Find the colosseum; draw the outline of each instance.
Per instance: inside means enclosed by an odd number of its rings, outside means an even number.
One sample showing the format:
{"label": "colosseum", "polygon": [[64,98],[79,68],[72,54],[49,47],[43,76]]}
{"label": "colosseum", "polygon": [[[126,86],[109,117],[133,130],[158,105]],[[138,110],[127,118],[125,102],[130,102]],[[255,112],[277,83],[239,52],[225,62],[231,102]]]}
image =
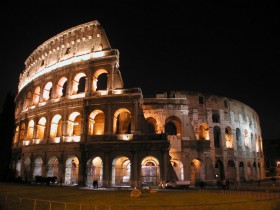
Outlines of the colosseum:
{"label": "colosseum", "polygon": [[140,88],[124,89],[124,85],[119,67],[119,51],[111,47],[104,30],[98,21],[92,21],[69,29],[47,40],[31,53],[25,62],[25,69],[19,78],[18,93],[15,99],[16,106],[15,115],[16,126],[12,151],[12,166],[17,176],[31,182],[36,176],[51,177],[55,176],[63,180],[64,185],[92,186],[93,180],[97,180],[99,185],[105,187],[140,187],[144,185],[154,186],[163,185],[171,180],[189,181],[192,187],[198,182],[215,183],[219,180],[234,180],[240,182],[247,180],[258,180],[264,178],[264,162],[260,122],[257,113],[247,105],[231,98],[188,91],[173,91],[158,93],[152,98],[144,98]]}

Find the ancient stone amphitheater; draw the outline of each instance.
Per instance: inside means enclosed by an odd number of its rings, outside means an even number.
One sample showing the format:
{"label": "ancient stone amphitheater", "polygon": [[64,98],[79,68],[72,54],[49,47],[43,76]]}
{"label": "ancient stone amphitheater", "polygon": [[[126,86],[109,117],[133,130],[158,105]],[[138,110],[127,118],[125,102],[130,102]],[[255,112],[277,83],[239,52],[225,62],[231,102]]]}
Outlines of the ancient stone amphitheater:
{"label": "ancient stone amphitheater", "polygon": [[153,186],[166,183],[172,179],[190,181],[191,186],[199,182],[215,183],[219,180],[256,180],[264,178],[264,164],[261,131],[258,115],[252,108],[231,98],[188,91],[174,91],[156,94],[154,98],[144,98],[140,88],[125,89],[119,68],[119,51],[111,47],[104,30],[98,21],[92,21],[69,29],[51,38],[42,44],[26,59],[24,72],[20,75],[17,95],[15,99],[16,105],[15,117],[16,127],[13,144],[12,167],[16,170],[16,175],[28,181],[34,180],[35,176],[62,178],[64,185],[73,185],[92,186],[93,180],[97,180],[99,186],[110,187],[118,186],[137,187],[145,185]]}

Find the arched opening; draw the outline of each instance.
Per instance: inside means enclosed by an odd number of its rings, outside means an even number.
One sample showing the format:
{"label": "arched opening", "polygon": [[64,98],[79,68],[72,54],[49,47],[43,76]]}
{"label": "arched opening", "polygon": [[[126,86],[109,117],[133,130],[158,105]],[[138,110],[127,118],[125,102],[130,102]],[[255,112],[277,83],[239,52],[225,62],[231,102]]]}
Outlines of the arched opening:
{"label": "arched opening", "polygon": [[214,145],[216,148],[220,148],[221,134],[221,132],[220,127],[216,126],[215,126],[213,130],[214,134]]}
{"label": "arched opening", "polygon": [[56,156],[52,156],[52,158],[51,156],[48,162],[48,166],[47,177],[54,177],[54,176],[58,178],[59,176],[59,162],[57,157]]}
{"label": "arched opening", "polygon": [[21,124],[20,135],[20,142],[22,143],[25,139],[25,123],[23,123]]}
{"label": "arched opening", "polygon": [[181,120],[177,117],[175,116],[171,116],[167,118],[165,122],[165,133],[167,133],[167,135],[176,135],[178,137],[182,136],[181,135]]}
{"label": "arched opening", "polygon": [[73,96],[75,94],[76,94],[80,93],[85,92],[85,87],[86,77],[85,73],[80,73],[76,74],[76,75],[73,80],[72,91]]}
{"label": "arched opening", "polygon": [[156,130],[157,124],[156,120],[152,117],[148,117],[146,120],[147,124],[147,133],[151,134],[155,134],[157,129]]}
{"label": "arched opening", "polygon": [[202,167],[201,161],[197,159],[193,159],[191,163],[191,167],[190,182],[191,180],[190,185],[194,186],[198,184],[201,180],[201,165]]}
{"label": "arched opening", "polygon": [[256,162],[253,163],[252,172],[252,178],[254,181],[257,180],[257,166]]}
{"label": "arched opening", "polygon": [[62,119],[61,115],[58,114],[56,115],[52,118],[50,132],[50,138],[55,138],[55,143],[59,143],[60,142],[60,138],[58,138],[62,136]]}
{"label": "arched opening", "polygon": [[226,147],[228,148],[232,148],[233,147],[232,138],[232,131],[230,127],[228,125],[225,129],[225,133]]}
{"label": "arched opening", "polygon": [[35,88],[33,95],[33,103],[32,101],[33,105],[37,105],[39,103],[40,95],[40,87],[39,86]]}
{"label": "arched opening", "polygon": [[235,181],[237,177],[237,173],[234,161],[232,160],[228,160],[227,167],[227,176],[229,180],[234,181]]}
{"label": "arched opening", "polygon": [[212,115],[212,119],[213,123],[220,123],[220,116],[218,112],[214,112],[213,110],[214,113]]}
{"label": "arched opening", "polygon": [[21,159],[19,160],[17,160],[16,165],[16,177],[20,177],[21,175]]}
{"label": "arched opening", "polygon": [[30,181],[31,177],[31,164],[30,164],[31,162],[29,157],[26,157],[23,164],[24,164],[23,173],[25,174],[23,174],[25,182],[26,181]]}
{"label": "arched opening", "polygon": [[43,161],[41,157],[36,157],[36,159],[34,161],[33,177],[34,178],[36,176],[42,176],[43,174]]}
{"label": "arched opening", "polygon": [[92,87],[92,91],[94,92],[98,90],[107,90],[107,78],[108,72],[104,69],[100,69],[98,70],[94,73]]}
{"label": "arched opening", "polygon": [[259,181],[261,178],[261,169],[259,161],[258,163],[258,175],[257,173],[258,177],[257,177]]}
{"label": "arched opening", "polygon": [[14,137],[13,142],[14,146],[15,145],[18,143],[19,133],[19,126],[16,126]]}
{"label": "arched opening", "polygon": [[67,86],[68,85],[67,78],[65,77],[63,77],[58,81],[56,93],[57,97],[58,98],[66,96]]}
{"label": "arched opening", "polygon": [[106,90],[107,88],[107,81],[108,75],[107,73],[103,73],[98,76],[97,85],[97,90]]}
{"label": "arched opening", "polygon": [[141,180],[143,185],[154,186],[158,186],[158,185],[160,182],[160,169],[159,162],[156,158],[152,156],[147,156],[149,157],[144,158],[141,164]]}
{"label": "arched opening", "polygon": [[225,180],[225,176],[224,167],[223,161],[219,160],[217,160],[215,166],[215,172],[217,180]]}
{"label": "arched opening", "polygon": [[34,120],[30,120],[28,125],[27,132],[27,140],[32,140],[33,139],[34,127]]}
{"label": "arched opening", "polygon": [[36,139],[44,139],[44,135],[46,126],[45,127],[46,123],[46,119],[45,117],[41,117],[39,121],[37,127]]}
{"label": "arched opening", "polygon": [[87,186],[93,186],[93,181],[96,180],[97,180],[98,184],[98,186],[102,186],[103,184],[103,162],[101,158],[99,157],[95,157],[94,159],[90,159],[87,164]]}
{"label": "arched opening", "polygon": [[43,101],[46,101],[50,99],[51,98],[52,86],[53,86],[52,82],[48,82],[45,86],[43,92]]}
{"label": "arched opening", "polygon": [[128,109],[122,108],[118,110],[117,110],[114,115],[114,120],[113,125],[114,133],[117,134],[130,134],[131,132],[131,114]]}
{"label": "arched opening", "polygon": [[203,123],[203,125],[202,123],[199,127],[199,132],[198,130],[199,138],[197,139],[202,140],[209,140],[209,129],[208,125]]}
{"label": "arched opening", "polygon": [[245,129],[244,130],[244,143],[245,147],[249,147],[249,141],[250,143],[249,138],[248,131]]}
{"label": "arched opening", "polygon": [[236,137],[237,149],[240,150],[242,149],[242,143],[241,136],[241,132],[239,128],[236,128]]}
{"label": "arched opening", "polygon": [[70,157],[66,160],[65,177],[65,184],[68,185],[77,185],[78,183],[79,164],[79,161],[77,157]]}
{"label": "arched opening", "polygon": [[31,104],[31,92],[29,91],[26,96],[24,105],[24,109],[27,109]]}
{"label": "arched opening", "polygon": [[184,179],[184,170],[182,162],[178,160],[171,160],[172,167],[173,167],[179,181],[185,180]]}
{"label": "arched opening", "polygon": [[105,116],[103,112],[104,111],[98,110],[94,110],[90,115],[88,119],[88,134],[91,135],[102,135],[104,134],[105,124]]}
{"label": "arched opening", "polygon": [[122,156],[114,159],[112,163],[112,185],[115,186],[131,186],[131,179],[130,181],[131,175],[131,162],[128,157]]}
{"label": "arched opening", "polygon": [[[82,118],[79,112],[74,112],[70,114],[68,122],[67,132],[67,136],[76,136],[80,137],[81,133],[81,126]],[[77,138],[79,139],[74,139],[74,141],[78,141],[81,139]]]}
{"label": "arched opening", "polygon": [[239,178],[240,182],[244,182],[245,180],[244,165],[243,161],[242,163],[241,161],[239,164]]}
{"label": "arched opening", "polygon": [[249,162],[247,162],[247,176],[248,180],[252,180],[252,170],[251,163]]}
{"label": "arched opening", "polygon": [[256,142],[256,152],[259,152],[260,150],[259,141],[257,137]]}

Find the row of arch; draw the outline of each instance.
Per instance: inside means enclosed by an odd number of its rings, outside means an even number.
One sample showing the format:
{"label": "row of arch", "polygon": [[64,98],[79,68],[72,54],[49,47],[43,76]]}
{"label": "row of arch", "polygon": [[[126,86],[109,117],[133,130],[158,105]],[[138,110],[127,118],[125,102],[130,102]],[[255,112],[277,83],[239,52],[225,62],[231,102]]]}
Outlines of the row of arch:
{"label": "row of arch", "polygon": [[[74,137],[72,138],[68,138],[69,141],[80,141],[79,137],[82,133],[83,117],[80,112],[75,111],[70,114],[66,120],[64,120],[64,127],[63,124],[63,117],[59,114],[54,115],[48,125],[46,117],[41,117],[36,124],[33,119],[29,120],[26,129],[26,125],[23,121],[20,125],[16,126],[14,141],[14,145],[19,142],[36,140],[34,141],[39,142],[43,139],[48,138],[53,139],[54,143],[60,142],[60,136]],[[148,117],[146,120],[148,127],[148,133],[156,133],[165,132],[171,136],[176,136],[180,138],[182,131],[180,118],[174,116],[169,116],[165,122],[164,131],[160,131],[158,128],[157,121],[152,117]],[[121,108],[115,111],[113,119],[113,134],[131,134],[131,112],[125,108]],[[94,110],[89,115],[87,121],[87,135],[104,135],[106,116],[102,110]],[[253,134],[248,135],[248,131],[245,128],[242,136],[240,128],[236,128],[235,138],[237,147],[242,148],[242,138],[244,141],[245,147],[250,148],[257,152],[261,151],[261,140],[255,133],[255,139]],[[207,124],[203,123],[199,126],[198,133],[198,140],[210,140],[210,130]],[[213,132],[214,147],[218,148],[222,146],[222,133],[220,127],[214,125]],[[225,129],[224,136],[226,148],[233,148],[233,135],[231,127],[227,126]],[[46,130],[48,130],[47,136],[45,136]]]}
{"label": "row of arch", "polygon": [[[245,128],[243,131],[243,136],[240,129],[241,128],[236,128],[235,131],[235,136],[236,144],[238,148],[242,148],[242,145],[243,145],[248,148],[253,148],[255,147],[254,151],[259,152],[261,151],[261,141],[260,137],[256,134],[255,133],[255,138],[252,132],[249,136],[249,132]],[[234,136],[232,130],[230,126],[226,126],[225,130],[224,131],[224,136],[226,148],[233,148],[233,142]],[[198,133],[198,139],[201,140],[208,140],[210,139],[209,132],[210,130],[207,124],[203,123],[199,126]],[[217,148],[221,147],[222,143],[221,141],[222,139],[221,137],[222,133],[221,128],[218,126],[214,126],[213,130],[214,146]],[[244,143],[242,144],[242,138]]]}
{"label": "row of arch", "polygon": [[[65,185],[77,185],[81,183],[82,175],[81,164],[79,160],[76,156],[69,156],[64,163],[60,162],[57,156],[51,156],[45,164],[41,156],[37,156],[32,164],[30,157],[26,157],[22,163],[20,159],[16,164],[16,170],[17,176],[21,176],[26,180],[34,179],[37,176],[42,176],[51,177],[55,176],[62,179]],[[233,160],[228,160],[225,168],[223,161],[217,160],[213,169],[214,169],[215,179],[219,180],[223,180],[227,179],[232,181],[237,180],[241,181],[250,180],[258,180],[261,176],[261,172],[260,163],[255,162],[252,164],[248,161],[246,165],[241,160],[237,167]],[[110,186],[132,186],[132,169],[131,160],[125,156],[117,156],[110,164],[111,169],[110,182]],[[157,158],[153,156],[146,156],[141,160],[140,179],[140,183],[147,183],[151,185],[158,185],[162,179],[160,172],[160,164]],[[191,185],[195,185],[197,182],[205,180],[202,174],[206,163],[197,159],[191,160],[190,172],[185,172],[183,163],[181,161],[172,159],[171,162],[173,168],[177,176],[178,180],[186,180],[186,174],[189,173],[189,178],[191,182]],[[93,180],[98,180],[99,186],[103,186],[104,174],[104,162],[101,157],[97,156],[96,157],[89,159],[86,164],[86,176],[85,185],[92,186]]]}
{"label": "row of arch", "polygon": [[40,103],[46,102],[51,99],[58,99],[65,96],[70,95],[75,95],[86,92],[88,84],[87,80],[92,81],[90,86],[91,90],[90,91],[94,92],[98,90],[103,90],[107,89],[107,76],[108,72],[104,69],[98,69],[94,74],[92,79],[90,80],[84,72],[80,72],[75,74],[71,80],[71,76],[64,76],[59,78],[56,82],[48,81],[41,85],[36,86],[33,90],[29,90],[24,97],[23,100],[18,102],[16,109],[16,115],[22,110],[23,111],[32,106],[35,106]]}
{"label": "row of arch", "polygon": [[[29,120],[26,126],[26,122],[21,122],[21,124],[16,126],[14,138],[14,144],[21,143],[25,141],[29,143],[41,143],[43,139],[48,138],[52,139],[52,143],[59,143],[62,136],[66,136],[66,141],[80,141],[80,137],[82,134],[83,126],[83,122],[84,124],[82,113],[75,111],[70,114],[66,120],[63,120],[63,117],[59,114],[54,115],[48,124],[46,117],[41,117],[36,124],[34,119]],[[131,134],[131,111],[125,108],[121,108],[115,111],[113,121],[113,134]],[[88,135],[104,135],[105,129],[105,113],[101,110],[93,110],[89,115],[87,119],[88,123],[87,127]]]}
{"label": "row of arch", "polygon": [[[62,178],[64,185],[77,185],[81,183],[82,175],[81,163],[77,156],[72,156],[68,157],[64,163],[60,162],[58,156],[51,156],[45,164],[41,156],[37,156],[32,163],[30,157],[26,157],[22,163],[20,159],[16,162],[16,170],[17,176],[21,176],[26,180],[33,180],[37,176],[41,176]],[[111,186],[131,186],[131,161],[128,157],[124,156],[116,156],[111,163],[111,179],[110,177]],[[157,185],[160,181],[161,177],[160,172],[160,164],[157,158],[152,156],[145,156],[141,162],[141,169],[140,171],[141,183],[149,183],[152,185]],[[86,179],[85,184],[88,186],[92,186],[93,180],[98,180],[99,186],[103,186],[104,172],[104,162],[101,157],[97,156],[88,160],[86,166]]]}

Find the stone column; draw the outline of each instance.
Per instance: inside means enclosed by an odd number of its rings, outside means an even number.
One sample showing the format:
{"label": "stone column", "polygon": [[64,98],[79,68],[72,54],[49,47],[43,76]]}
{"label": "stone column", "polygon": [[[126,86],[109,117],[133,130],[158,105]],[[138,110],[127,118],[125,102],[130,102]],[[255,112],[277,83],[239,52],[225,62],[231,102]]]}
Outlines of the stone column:
{"label": "stone column", "polygon": [[111,186],[111,173],[110,173],[111,171],[112,163],[110,163],[110,154],[111,153],[107,152],[105,154],[105,159],[103,167],[104,171],[103,176],[103,185],[104,187],[108,187]]}
{"label": "stone column", "polygon": [[63,150],[60,154],[59,159],[59,179],[63,178],[62,179],[63,183],[65,183],[65,165],[66,163],[64,159],[64,152]]}
{"label": "stone column", "polygon": [[163,150],[162,153],[162,169],[161,180],[164,187],[167,181],[168,181],[167,178],[168,170],[169,158],[168,160],[169,155],[169,151],[167,150]]}
{"label": "stone column", "polygon": [[140,180],[138,180],[138,176],[140,177],[139,171],[138,168],[139,170],[138,159],[138,155],[137,151],[132,151],[131,169],[131,186],[133,187],[137,187],[141,186],[138,184],[140,184]]}
{"label": "stone column", "polygon": [[106,114],[105,118],[106,116],[105,125],[105,130],[104,134],[109,135],[111,135],[113,132],[114,114],[113,116],[112,110],[112,106],[109,102],[109,104],[107,104],[106,108],[107,112],[104,114]]}

